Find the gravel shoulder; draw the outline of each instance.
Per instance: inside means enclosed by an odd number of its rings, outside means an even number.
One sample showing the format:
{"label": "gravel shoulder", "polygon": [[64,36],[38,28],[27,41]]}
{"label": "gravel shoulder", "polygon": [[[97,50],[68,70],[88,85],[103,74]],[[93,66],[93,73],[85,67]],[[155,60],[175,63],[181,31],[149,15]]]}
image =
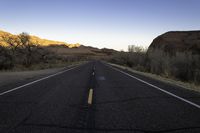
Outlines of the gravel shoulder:
{"label": "gravel shoulder", "polygon": [[65,69],[68,68],[81,64],[82,63],[77,63],[79,64],[68,65],[70,66],[56,68],[52,68],[40,70],[36,70],[20,71],[15,71],[17,72],[9,71],[0,71],[0,87],[7,86],[24,81],[26,81],[36,79],[49,75],[56,73]]}
{"label": "gravel shoulder", "polygon": [[17,82],[26,80],[34,78],[41,76],[43,76],[55,73],[62,70],[64,68],[54,68],[52,69],[36,70],[32,71],[28,71],[14,72],[0,72],[0,87],[8,84],[15,83]]}

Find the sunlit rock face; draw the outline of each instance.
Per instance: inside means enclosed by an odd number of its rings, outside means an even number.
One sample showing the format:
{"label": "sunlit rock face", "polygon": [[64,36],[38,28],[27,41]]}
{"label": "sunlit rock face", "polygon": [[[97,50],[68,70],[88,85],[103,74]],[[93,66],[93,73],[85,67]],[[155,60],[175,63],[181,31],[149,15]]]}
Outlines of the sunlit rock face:
{"label": "sunlit rock face", "polygon": [[172,31],[163,34],[154,39],[150,46],[149,47],[147,52],[153,52],[156,50],[160,50],[165,52],[169,54],[173,54],[177,52],[190,52],[193,54],[200,54],[200,31]]}

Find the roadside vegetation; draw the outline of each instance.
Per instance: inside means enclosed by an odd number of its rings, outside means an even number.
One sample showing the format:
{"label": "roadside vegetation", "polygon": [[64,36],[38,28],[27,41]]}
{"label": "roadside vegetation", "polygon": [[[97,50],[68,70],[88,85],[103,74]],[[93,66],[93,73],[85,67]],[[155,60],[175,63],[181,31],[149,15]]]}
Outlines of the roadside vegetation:
{"label": "roadside vegetation", "polygon": [[21,34],[13,36],[14,35],[6,34],[2,35],[0,38],[2,44],[0,44],[0,70],[13,70],[17,69],[18,70],[41,69],[45,68],[56,67],[65,66],[66,64],[70,64],[75,62],[79,62],[81,60],[80,58],[70,57],[63,56],[49,50],[48,50],[47,46],[43,46],[36,42],[31,41],[31,37],[26,33],[21,33]]}
{"label": "roadside vegetation", "polygon": [[172,55],[165,52],[161,50],[156,49],[152,52],[148,52],[147,49],[142,48],[142,47],[132,45],[128,47],[128,52],[120,52],[115,54],[110,60],[111,63],[113,63],[129,67],[139,71],[146,72],[159,75],[164,77],[191,83],[196,85],[200,85],[200,55],[198,54],[194,54],[190,52],[178,52]]}

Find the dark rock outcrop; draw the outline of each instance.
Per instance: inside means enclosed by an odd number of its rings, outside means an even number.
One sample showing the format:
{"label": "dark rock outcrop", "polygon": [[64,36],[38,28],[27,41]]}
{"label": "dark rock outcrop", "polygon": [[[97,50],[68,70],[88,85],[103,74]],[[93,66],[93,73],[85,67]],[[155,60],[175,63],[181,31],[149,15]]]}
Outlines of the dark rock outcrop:
{"label": "dark rock outcrop", "polygon": [[150,46],[149,47],[147,53],[152,52],[156,50],[161,50],[169,54],[173,54],[177,52],[190,52],[193,54],[200,54],[200,31],[172,31],[161,35],[154,39]]}

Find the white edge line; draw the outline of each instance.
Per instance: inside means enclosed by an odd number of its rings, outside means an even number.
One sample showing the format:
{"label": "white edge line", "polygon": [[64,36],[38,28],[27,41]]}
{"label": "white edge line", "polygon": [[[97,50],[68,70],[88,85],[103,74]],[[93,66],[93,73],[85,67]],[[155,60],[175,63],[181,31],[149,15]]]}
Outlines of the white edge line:
{"label": "white edge line", "polygon": [[70,68],[66,70],[59,72],[56,73],[48,76],[46,77],[44,77],[34,81],[28,83],[14,88],[4,92],[0,93],[0,97],[1,96],[3,95],[11,92],[19,89],[30,85],[38,82],[52,77],[63,73],[71,70],[76,68],[78,67],[72,67],[74,68]]}
{"label": "white edge line", "polygon": [[134,76],[120,70],[112,67],[113,66],[107,65],[110,67],[115,70],[124,74],[141,82],[155,88],[158,90],[163,92],[171,96],[176,98],[189,104],[198,108],[199,109],[200,109],[200,105],[199,105],[188,100],[174,94],[163,89],[162,89],[159,87],[145,81]]}

